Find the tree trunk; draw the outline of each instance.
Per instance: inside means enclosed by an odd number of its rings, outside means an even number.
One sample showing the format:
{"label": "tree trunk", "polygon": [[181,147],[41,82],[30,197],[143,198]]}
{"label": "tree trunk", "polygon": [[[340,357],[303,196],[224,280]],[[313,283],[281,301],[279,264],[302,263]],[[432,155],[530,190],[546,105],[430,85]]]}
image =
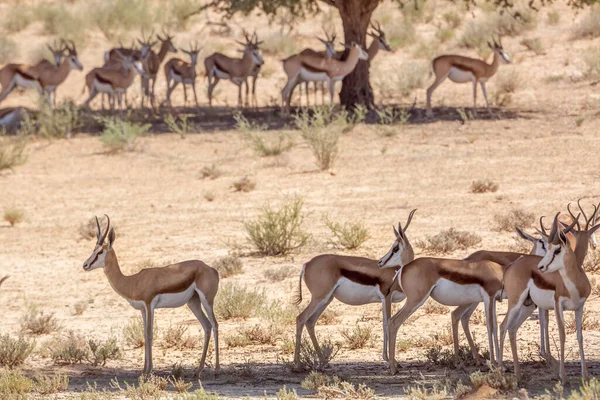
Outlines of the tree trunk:
{"label": "tree trunk", "polygon": [[[372,14],[380,0],[341,0],[336,3],[343,23],[345,43],[350,44],[354,42],[360,43],[366,50],[366,36]],[[344,78],[340,98],[341,104],[349,110],[359,104],[371,107],[374,103],[374,95],[369,80],[369,61],[360,60],[354,70]]]}

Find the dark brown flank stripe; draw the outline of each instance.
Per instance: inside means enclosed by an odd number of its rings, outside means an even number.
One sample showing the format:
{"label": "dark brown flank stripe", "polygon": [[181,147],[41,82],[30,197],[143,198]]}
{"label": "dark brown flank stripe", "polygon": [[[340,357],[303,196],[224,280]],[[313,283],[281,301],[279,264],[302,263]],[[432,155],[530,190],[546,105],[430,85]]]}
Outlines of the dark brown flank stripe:
{"label": "dark brown flank stripe", "polygon": [[453,67],[465,72],[469,72],[475,75],[475,71],[472,69],[464,65],[452,64],[452,68]]}
{"label": "dark brown flank stripe", "polygon": [[341,271],[341,275],[346,278],[356,283],[367,286],[374,286],[380,284],[379,279],[376,277],[372,276],[356,271],[344,269],[342,267]]}
{"label": "dark brown flank stripe", "polygon": [[483,286],[485,282],[480,278],[471,274],[466,274],[461,271],[444,269],[440,269],[439,273],[442,278],[446,279],[461,285],[476,284]]}
{"label": "dark brown flank stripe", "polygon": [[18,70],[17,73],[21,75],[25,78],[31,80],[36,80],[38,79],[29,74],[21,70]]}
{"label": "dark brown flank stripe", "polygon": [[111,85],[112,83],[108,80],[104,79],[100,74],[96,74],[96,78],[100,83],[105,84]]}
{"label": "dark brown flank stripe", "polygon": [[534,285],[540,289],[545,290],[556,290],[556,288],[552,283],[545,279],[541,273],[535,272],[534,272],[532,277],[534,282]]}
{"label": "dark brown flank stripe", "polygon": [[214,63],[215,61],[215,66],[221,71],[227,74],[228,74],[227,70],[221,66],[215,58]]}

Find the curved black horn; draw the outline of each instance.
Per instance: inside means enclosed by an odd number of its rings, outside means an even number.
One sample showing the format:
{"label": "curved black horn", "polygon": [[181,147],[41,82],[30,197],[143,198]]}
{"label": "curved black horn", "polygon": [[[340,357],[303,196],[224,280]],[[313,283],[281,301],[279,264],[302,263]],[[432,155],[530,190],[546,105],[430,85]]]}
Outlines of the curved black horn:
{"label": "curved black horn", "polygon": [[414,214],[417,210],[418,209],[413,209],[410,213],[408,217],[407,221],[403,229],[405,231],[407,230],[412,220]]}
{"label": "curved black horn", "polygon": [[[568,203],[567,208],[568,212],[573,220],[575,220],[575,216],[572,211],[571,212],[570,205],[572,203]],[[578,230],[581,230],[581,227],[579,223],[577,223]],[[585,219],[585,214],[583,214],[584,216]],[[579,202],[578,200],[578,204],[579,206]],[[581,210],[581,205],[580,208]]]}
{"label": "curved black horn", "polygon": [[102,234],[101,229],[98,218],[96,215],[95,217],[97,228],[97,244],[100,245],[101,245],[100,238]]}
{"label": "curved black horn", "polygon": [[104,233],[99,240],[98,244],[101,245],[102,245],[110,229],[110,219],[108,215],[104,214],[106,216],[107,220],[107,225],[106,229]]}
{"label": "curved black horn", "polygon": [[560,212],[558,212],[555,216],[552,226],[552,228],[548,239],[550,243],[554,243],[558,228],[558,217],[560,214]]}

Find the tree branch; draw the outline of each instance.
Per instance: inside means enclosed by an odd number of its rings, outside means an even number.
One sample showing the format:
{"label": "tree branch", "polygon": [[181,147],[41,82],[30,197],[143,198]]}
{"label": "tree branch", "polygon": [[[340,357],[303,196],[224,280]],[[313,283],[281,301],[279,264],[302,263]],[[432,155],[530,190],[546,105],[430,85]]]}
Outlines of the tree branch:
{"label": "tree branch", "polygon": [[183,19],[186,20],[191,17],[195,15],[197,15],[206,10],[210,8],[216,7],[222,2],[219,0],[215,0],[211,2],[204,5],[200,7],[196,10],[189,13],[184,16]]}

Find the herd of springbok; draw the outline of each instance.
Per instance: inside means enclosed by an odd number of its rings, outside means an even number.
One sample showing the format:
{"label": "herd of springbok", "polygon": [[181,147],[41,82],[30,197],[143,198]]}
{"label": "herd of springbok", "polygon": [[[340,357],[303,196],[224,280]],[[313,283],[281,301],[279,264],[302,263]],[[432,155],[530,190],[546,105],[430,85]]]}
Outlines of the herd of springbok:
{"label": "herd of springbok", "polygon": [[[321,362],[326,362],[315,333],[315,325],[321,315],[334,298],[346,304],[356,306],[381,302],[383,317],[383,357],[392,373],[396,373],[395,345],[399,327],[430,298],[443,305],[456,307],[451,315],[455,355],[459,356],[458,325],[460,320],[475,361],[481,361],[469,329],[469,320],[478,305],[483,302],[488,336],[489,361],[503,367],[504,337],[509,334],[516,377],[520,377],[516,333],[525,320],[538,308],[540,323],[540,355],[555,368],[558,364],[558,375],[564,384],[567,380],[565,368],[565,310],[574,311],[582,377],[588,377],[583,345],[582,322],[585,302],[591,294],[591,284],[582,267],[589,247],[597,247],[594,233],[600,226],[597,222],[600,205],[595,205],[589,217],[578,200],[579,212],[576,216],[568,204],[566,214],[556,213],[549,232],[540,217],[539,238],[516,227],[517,233],[533,245],[529,254],[515,252],[480,250],[460,260],[428,257],[415,258],[413,249],[406,233],[416,210],[411,211],[405,225],[394,229],[394,241],[389,251],[379,260],[351,256],[326,254],[317,256],[302,266],[297,287],[292,296],[295,304],[302,303],[302,280],[312,295],[310,301],[296,319],[295,364],[299,365],[303,330],[305,326]],[[115,232],[107,215],[107,224],[103,233],[97,217],[97,241],[93,252],[83,265],[84,270],[103,269],[113,289],[143,314],[145,340],[145,375],[152,372],[152,345],[154,313],[157,308],[172,308],[187,305],[199,321],[204,331],[204,341],[200,364],[195,372],[196,377],[204,368],[211,332],[215,343],[215,370],[219,369],[218,324],[213,311],[213,304],[218,291],[219,273],[200,260],[190,260],[158,268],[149,268],[128,276],[122,274],[115,251]],[[559,362],[550,353],[548,310],[554,310],[559,336]],[[508,310],[498,332],[495,303],[508,298]],[[399,312],[391,315],[392,303],[406,300]]]}
{"label": "herd of springbok", "polygon": [[[198,55],[201,49],[197,44],[191,45],[188,50],[182,50],[190,59],[185,60],[175,57],[165,62],[168,52],[174,53],[178,51],[173,41],[174,37],[163,30],[162,36],[151,34],[147,39],[143,33],[136,46],[114,48],[104,53],[104,64],[93,69],[85,75],[85,84],[83,91],[87,90],[89,95],[84,104],[88,109],[91,102],[98,94],[102,94],[102,109],[106,95],[114,112],[116,101],[122,112],[124,96],[128,108],[126,94],[139,74],[141,78],[141,108],[148,99],[153,108],[157,107],[155,85],[162,64],[167,87],[166,98],[161,104],[171,106],[171,95],[178,85],[182,84],[184,100],[187,105],[187,87],[191,86],[196,107],[199,107],[196,86]],[[283,111],[288,114],[294,89],[301,83],[306,83],[306,101],[309,105],[308,87],[310,82],[315,82],[315,103],[317,94],[316,83],[320,81],[324,103],[325,84],[329,93],[330,104],[334,102],[335,85],[353,71],[360,60],[370,62],[377,54],[379,50],[392,51],[379,24],[372,24],[369,34],[373,39],[367,49],[357,43],[343,44],[345,49],[341,51],[335,49],[335,34],[326,33],[326,39],[318,38],[325,46],[325,51],[306,49],[283,60],[283,69],[287,76],[287,82],[281,92]],[[72,69],[83,70],[75,45],[72,41],[63,40],[48,47],[53,56],[52,62],[45,59],[34,65],[10,63],[0,69],[0,102],[12,93],[15,88],[32,88],[44,96],[51,106],[56,105],[56,90],[66,79]],[[238,87],[238,106],[249,105],[249,77],[252,81],[252,103],[256,105],[256,81],[264,64],[257,35],[243,31],[244,41],[236,41],[241,47],[241,58],[233,58],[217,52],[210,55],[204,59],[205,75],[208,81],[208,105],[212,106],[214,90],[220,80],[229,80]],[[481,86],[488,111],[490,111],[485,84],[496,72],[501,62],[511,62],[499,40],[488,44],[494,55],[491,65],[482,60],[456,55],[443,55],[433,59],[432,66],[436,81],[427,89],[427,115],[431,117],[431,97],[434,90],[447,78],[456,83],[473,82],[473,111],[476,115],[476,102],[477,84]],[[17,121],[22,113],[21,107],[0,110],[0,125],[10,125]],[[246,86],[244,103],[242,101],[242,85]]]}

